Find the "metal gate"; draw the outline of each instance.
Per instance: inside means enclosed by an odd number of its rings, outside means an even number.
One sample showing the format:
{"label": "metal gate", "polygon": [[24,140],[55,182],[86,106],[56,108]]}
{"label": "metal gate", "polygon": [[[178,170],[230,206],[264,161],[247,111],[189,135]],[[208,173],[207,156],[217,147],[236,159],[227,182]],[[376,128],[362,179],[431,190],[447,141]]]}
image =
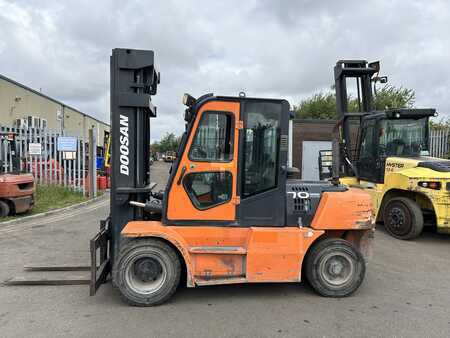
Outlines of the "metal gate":
{"label": "metal gate", "polygon": [[[33,174],[36,183],[43,184],[55,184],[69,188],[75,191],[79,191],[85,194],[88,187],[88,144],[84,137],[76,137],[76,144],[75,151],[65,152],[58,150],[58,138],[62,136],[71,136],[69,135],[63,135],[58,131],[49,129],[29,128],[19,128],[0,126],[0,132],[5,133],[14,133],[14,138],[16,155],[19,160],[19,171]],[[7,173],[13,171],[13,158],[14,154],[11,150],[11,142],[2,137],[0,144],[0,172]]]}
{"label": "metal gate", "polygon": [[430,129],[430,155],[434,157],[445,158],[449,158],[450,148],[449,141],[450,143],[450,128],[442,128],[438,129]]}

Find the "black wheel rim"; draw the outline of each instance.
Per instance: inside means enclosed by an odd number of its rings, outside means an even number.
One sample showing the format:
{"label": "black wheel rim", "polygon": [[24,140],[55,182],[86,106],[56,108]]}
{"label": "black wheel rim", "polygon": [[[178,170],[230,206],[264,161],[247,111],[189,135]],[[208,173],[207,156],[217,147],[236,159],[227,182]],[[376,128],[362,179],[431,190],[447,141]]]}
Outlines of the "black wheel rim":
{"label": "black wheel rim", "polygon": [[410,213],[406,206],[399,202],[393,204],[389,209],[387,213],[386,221],[386,225],[392,234],[399,236],[404,236],[408,234],[411,230],[412,226],[412,218]]}

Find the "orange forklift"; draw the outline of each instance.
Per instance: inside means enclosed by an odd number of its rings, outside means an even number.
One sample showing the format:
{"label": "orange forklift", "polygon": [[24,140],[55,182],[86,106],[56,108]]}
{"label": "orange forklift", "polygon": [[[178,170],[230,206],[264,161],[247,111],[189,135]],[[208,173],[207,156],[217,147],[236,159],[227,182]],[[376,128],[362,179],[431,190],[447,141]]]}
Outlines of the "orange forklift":
{"label": "orange forklift", "polygon": [[4,153],[2,157],[3,159],[0,163],[0,217],[27,212],[33,208],[35,191],[34,179],[32,174],[20,172],[20,160],[17,154],[16,149],[15,133],[11,132],[0,132],[0,145]]}
{"label": "orange forklift", "polygon": [[112,175],[110,216],[100,224],[100,231],[91,241],[91,296],[111,274],[113,285],[118,288],[125,301],[134,306],[150,306],[165,303],[174,293],[182,279],[190,287],[224,284],[274,282],[299,282],[306,278],[316,292],[323,296],[336,297],[348,296],[358,289],[364,279],[367,259],[371,252],[374,227],[370,196],[361,191],[330,182],[307,182],[291,178],[287,164],[288,142],[288,124],[291,116],[289,102],[278,99],[248,98],[242,93],[236,97],[205,95],[197,99],[187,94],[183,97],[186,127],[164,192],[154,192],[155,184],[151,182],[149,160],[150,118],[156,116],[156,109],[151,103],[151,96],[156,94],[160,76],[155,67],[153,51],[124,49],[114,49],[111,58],[111,157]]}

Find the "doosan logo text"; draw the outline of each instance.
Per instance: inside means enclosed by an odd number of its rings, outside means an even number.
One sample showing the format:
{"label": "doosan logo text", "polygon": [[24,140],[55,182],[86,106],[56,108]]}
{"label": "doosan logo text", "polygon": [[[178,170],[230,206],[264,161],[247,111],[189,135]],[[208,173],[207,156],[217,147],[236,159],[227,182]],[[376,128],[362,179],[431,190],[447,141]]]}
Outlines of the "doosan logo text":
{"label": "doosan logo text", "polygon": [[120,114],[120,171],[121,174],[129,176],[129,135],[128,133],[129,127],[128,117]]}

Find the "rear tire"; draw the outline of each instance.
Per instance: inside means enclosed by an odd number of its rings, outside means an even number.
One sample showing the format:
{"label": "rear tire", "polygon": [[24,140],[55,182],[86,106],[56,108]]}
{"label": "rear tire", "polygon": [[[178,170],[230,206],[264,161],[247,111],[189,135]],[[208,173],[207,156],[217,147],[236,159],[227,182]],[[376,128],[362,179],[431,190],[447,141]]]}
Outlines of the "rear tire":
{"label": "rear tire", "polygon": [[384,209],[383,216],[384,225],[387,232],[392,236],[399,239],[406,240],[413,239],[419,236],[422,232],[424,224],[423,214],[420,208],[416,202],[408,198],[402,197],[394,198],[389,201]]}
{"label": "rear tire", "polygon": [[122,298],[129,304],[135,306],[152,306],[161,304],[167,301],[175,292],[180,280],[181,268],[180,262],[176,253],[170,246],[161,241],[153,239],[134,239],[124,244],[117,258],[113,273],[114,281],[115,286],[119,288]]}
{"label": "rear tire", "polygon": [[311,248],[306,259],[306,276],[310,284],[316,292],[325,297],[345,297],[350,295],[356,291],[364,280],[365,272],[365,261],[361,253],[350,243],[342,239],[334,238],[329,238],[320,241]]}
{"label": "rear tire", "polygon": [[8,204],[4,201],[0,201],[0,217],[5,217],[9,215],[10,213],[10,208]]}

